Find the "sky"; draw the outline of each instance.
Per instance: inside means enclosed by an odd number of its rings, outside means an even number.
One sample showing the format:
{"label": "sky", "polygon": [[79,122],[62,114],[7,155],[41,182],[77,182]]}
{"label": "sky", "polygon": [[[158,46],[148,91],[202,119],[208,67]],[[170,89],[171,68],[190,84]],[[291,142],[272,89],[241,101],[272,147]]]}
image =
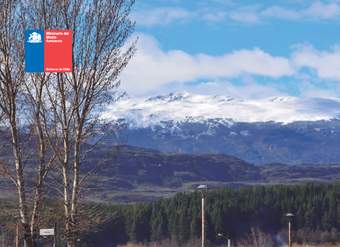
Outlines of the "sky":
{"label": "sky", "polygon": [[254,1],[246,0],[137,0],[130,17],[137,22],[132,40],[138,37],[137,52],[121,76],[121,88],[133,96],[150,96],[175,92],[184,92],[212,95],[224,95],[241,98],[262,98],[276,96],[314,97],[331,98],[340,98],[340,0],[271,0]]}

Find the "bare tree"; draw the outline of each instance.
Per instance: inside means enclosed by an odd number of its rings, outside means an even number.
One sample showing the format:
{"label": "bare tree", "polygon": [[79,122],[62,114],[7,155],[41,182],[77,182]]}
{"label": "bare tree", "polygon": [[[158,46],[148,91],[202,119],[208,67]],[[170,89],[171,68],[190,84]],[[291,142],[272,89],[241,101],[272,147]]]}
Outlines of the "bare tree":
{"label": "bare tree", "polygon": [[46,88],[45,95],[48,100],[44,107],[42,115],[44,119],[45,133],[58,162],[63,186],[59,192],[62,194],[64,203],[65,231],[68,246],[73,247],[77,238],[79,227],[79,200],[82,183],[88,178],[87,174],[81,176],[82,162],[88,151],[86,141],[92,130],[99,122],[99,114],[103,106],[110,102],[119,84],[118,76],[128,63],[135,51],[135,42],[126,44],[128,38],[133,30],[134,24],[128,17],[135,0],[109,0],[105,1],[93,0],[74,0],[64,1],[46,0],[44,1],[34,1],[30,3],[35,9],[35,13],[43,13],[49,28],[58,29],[68,29],[73,31],[73,69],[71,73],[50,74]]}
{"label": "bare tree", "polygon": [[[30,233],[28,210],[26,195],[22,157],[20,142],[20,136],[18,126],[18,117],[17,113],[18,109],[18,95],[24,79],[24,71],[23,54],[21,53],[22,49],[17,49],[19,46],[19,39],[23,37],[23,31],[21,35],[19,32],[23,30],[20,24],[20,18],[14,14],[19,8],[18,1],[5,0],[1,4],[1,19],[0,53],[0,106],[5,118],[5,124],[7,124],[11,133],[11,140],[13,152],[15,169],[15,175],[10,176],[17,189],[18,199],[18,211],[19,209],[20,220],[26,236]],[[27,246],[32,246],[29,238],[26,238],[26,242]],[[11,169],[6,169],[9,174]]]}
{"label": "bare tree", "polygon": [[[24,70],[24,32],[26,25],[26,13],[21,1],[11,0],[6,0],[1,2],[0,19],[1,23],[0,40],[0,108],[2,115],[2,125],[8,128],[11,134],[11,138],[10,142],[13,152],[13,166],[11,161],[0,163],[2,173],[12,181],[16,188],[18,199],[18,211],[23,233],[25,246],[35,246],[35,242],[38,229],[38,219],[42,198],[43,188],[43,184],[54,159],[54,155],[49,155],[46,138],[42,115],[43,93],[47,79],[45,75],[27,75]],[[38,149],[33,156],[34,167],[29,172],[36,171],[36,178],[32,185],[25,177],[25,158],[32,155],[32,148],[27,147],[29,142]],[[23,126],[32,127],[33,131],[32,136],[27,133],[22,134]],[[21,138],[24,134],[25,138]]]}
{"label": "bare tree", "polygon": [[[79,230],[79,200],[82,183],[88,178],[88,173],[81,176],[82,162],[88,151],[85,147],[88,136],[99,121],[99,114],[103,106],[112,100],[115,90],[119,85],[118,77],[133,55],[135,50],[135,41],[127,46],[126,41],[133,30],[134,24],[128,17],[135,0],[109,0],[105,1],[93,0],[79,0],[59,1],[55,0],[29,1],[5,0],[0,2],[0,114],[3,126],[7,127],[11,134],[11,143],[13,154],[13,167],[11,162],[1,163],[1,173],[7,176],[14,184],[17,192],[19,217],[23,233],[25,246],[35,246],[35,242],[44,184],[47,174],[55,160],[59,165],[57,169],[61,173],[62,187],[61,193],[64,201],[65,232],[68,246],[73,247]],[[69,29],[73,31],[73,73],[57,74],[25,74],[24,69],[24,29],[32,26],[47,29]],[[33,143],[37,149],[34,160],[37,173],[35,182],[28,185],[25,175],[25,158],[31,150],[26,147],[22,139],[22,127],[24,126],[31,126]]]}
{"label": "bare tree", "polygon": [[44,117],[44,93],[46,84],[48,80],[45,75],[31,75],[24,83],[25,102],[27,102],[29,108],[28,110],[29,114],[27,119],[33,122],[30,124],[33,128],[34,135],[36,138],[36,165],[37,171],[35,181],[33,187],[31,217],[31,224],[30,222],[32,236],[35,237],[38,231],[37,226],[39,221],[39,217],[42,200],[44,184],[48,173],[51,169],[54,163],[56,155],[50,150],[46,133],[49,128],[45,126]]}

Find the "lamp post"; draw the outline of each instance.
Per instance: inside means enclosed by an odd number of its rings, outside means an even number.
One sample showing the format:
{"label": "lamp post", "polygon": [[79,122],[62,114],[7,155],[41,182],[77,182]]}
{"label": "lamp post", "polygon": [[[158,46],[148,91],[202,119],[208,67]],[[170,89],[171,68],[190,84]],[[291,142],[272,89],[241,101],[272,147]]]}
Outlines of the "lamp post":
{"label": "lamp post", "polygon": [[202,247],[205,247],[205,192],[207,189],[207,185],[200,185],[196,188],[201,192],[201,206],[202,204],[201,213],[202,214],[201,217],[202,222],[201,225],[201,233]]}
{"label": "lamp post", "polygon": [[287,213],[286,216],[288,219],[288,247],[292,247],[292,225],[291,221],[292,223],[292,219],[294,216],[295,215],[291,213]]}
{"label": "lamp post", "polygon": [[227,240],[227,246],[230,247],[231,247],[231,239],[226,237],[221,233],[218,233],[217,236],[226,240]]}

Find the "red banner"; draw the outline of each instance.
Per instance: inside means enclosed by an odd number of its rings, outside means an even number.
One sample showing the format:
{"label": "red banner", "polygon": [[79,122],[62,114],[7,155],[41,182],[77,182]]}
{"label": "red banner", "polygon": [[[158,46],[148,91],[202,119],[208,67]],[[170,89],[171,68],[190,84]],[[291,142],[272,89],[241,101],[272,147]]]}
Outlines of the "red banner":
{"label": "red banner", "polygon": [[72,30],[45,30],[44,35],[45,44],[44,45],[44,72],[72,72]]}

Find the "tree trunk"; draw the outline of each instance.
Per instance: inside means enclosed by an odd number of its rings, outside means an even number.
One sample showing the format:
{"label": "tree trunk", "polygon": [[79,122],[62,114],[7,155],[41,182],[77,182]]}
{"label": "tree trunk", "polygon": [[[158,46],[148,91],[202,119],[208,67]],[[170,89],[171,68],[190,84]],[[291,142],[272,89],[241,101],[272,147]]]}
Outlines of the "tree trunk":
{"label": "tree trunk", "polygon": [[38,218],[40,210],[43,190],[42,189],[46,170],[45,155],[46,151],[44,134],[43,133],[43,129],[41,125],[40,113],[41,101],[41,97],[42,87],[39,94],[39,95],[37,111],[36,112],[36,129],[39,141],[38,154],[39,152],[39,160],[37,180],[35,188],[35,191],[33,201],[33,206],[31,218],[31,227],[30,231],[31,231],[32,242],[35,246],[36,239],[36,235],[38,234],[37,224],[38,222]]}
{"label": "tree trunk", "polygon": [[17,124],[13,121],[12,120],[11,125],[12,145],[15,162],[16,176],[17,189],[18,195],[18,204],[19,216],[23,231],[24,237],[24,246],[27,247],[33,247],[32,239],[30,230],[30,226],[28,222],[28,212],[27,207],[25,187],[24,183],[24,179],[22,163],[20,151],[18,139],[18,131],[16,125]]}
{"label": "tree trunk", "polygon": [[71,212],[72,232],[74,236],[72,244],[68,247],[74,247],[76,243],[76,236],[78,236],[79,232],[78,211],[78,207],[79,185],[79,174],[80,158],[81,140],[82,130],[81,132],[81,127],[77,127],[76,133],[76,137],[74,149],[73,173],[73,184],[72,191],[71,208]]}
{"label": "tree trunk", "polygon": [[[65,228],[65,235],[66,239],[67,247],[71,247],[73,233],[72,232],[72,226],[70,216],[69,185],[69,176],[68,172],[69,160],[69,153],[70,149],[69,140],[69,135],[67,127],[66,129],[67,124],[66,122],[66,118],[64,115],[64,119],[63,126],[64,126],[63,133],[63,153],[64,151],[63,158],[62,168],[63,188],[63,196],[64,206]],[[63,104],[65,103],[64,101]]]}

